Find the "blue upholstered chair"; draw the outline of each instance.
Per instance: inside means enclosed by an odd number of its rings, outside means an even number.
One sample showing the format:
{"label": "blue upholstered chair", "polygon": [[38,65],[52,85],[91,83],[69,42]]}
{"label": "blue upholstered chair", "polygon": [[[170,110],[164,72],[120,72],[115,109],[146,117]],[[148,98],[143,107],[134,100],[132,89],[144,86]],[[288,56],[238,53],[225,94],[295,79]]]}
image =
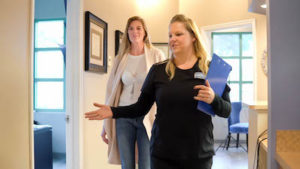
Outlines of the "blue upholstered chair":
{"label": "blue upholstered chair", "polygon": [[237,134],[236,145],[237,149],[238,148],[240,144],[239,143],[239,134],[241,133],[246,134],[246,139],[247,149],[248,151],[248,129],[249,123],[240,123],[240,114],[242,107],[242,103],[240,102],[233,102],[231,103],[232,107],[231,113],[228,119],[228,130],[227,143],[226,150],[228,150],[232,136],[230,135],[234,133]]}

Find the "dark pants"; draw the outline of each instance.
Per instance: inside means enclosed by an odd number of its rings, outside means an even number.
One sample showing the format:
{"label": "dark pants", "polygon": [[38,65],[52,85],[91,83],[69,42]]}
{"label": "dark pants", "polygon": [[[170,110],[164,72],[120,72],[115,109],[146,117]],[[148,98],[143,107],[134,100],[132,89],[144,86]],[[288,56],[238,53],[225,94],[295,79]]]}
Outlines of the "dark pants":
{"label": "dark pants", "polygon": [[165,159],[151,155],[151,169],[211,169],[212,165],[212,157],[210,157],[202,159],[194,159],[180,160],[176,159],[176,160]]}

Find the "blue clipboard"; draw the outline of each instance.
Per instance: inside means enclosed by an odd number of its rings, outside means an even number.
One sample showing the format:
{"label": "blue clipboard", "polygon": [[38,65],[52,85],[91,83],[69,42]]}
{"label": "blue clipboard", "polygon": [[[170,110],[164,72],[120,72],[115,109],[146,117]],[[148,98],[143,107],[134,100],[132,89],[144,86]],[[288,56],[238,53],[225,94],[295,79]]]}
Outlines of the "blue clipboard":
{"label": "blue clipboard", "polygon": [[[207,72],[206,80],[208,80],[210,84],[211,87],[217,95],[222,96],[226,85],[227,83],[228,76],[232,69],[232,67],[221,58],[215,54],[213,54],[212,60],[211,60],[208,73]],[[199,101],[197,107],[197,109],[209,115],[214,116],[215,116],[215,113],[210,105],[202,101]]]}

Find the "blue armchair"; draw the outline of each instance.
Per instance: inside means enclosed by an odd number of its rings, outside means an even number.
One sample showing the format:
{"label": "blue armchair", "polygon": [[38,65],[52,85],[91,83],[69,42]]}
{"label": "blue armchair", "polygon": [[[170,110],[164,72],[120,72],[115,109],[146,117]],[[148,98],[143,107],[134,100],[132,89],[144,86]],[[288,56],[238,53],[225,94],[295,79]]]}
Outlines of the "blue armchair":
{"label": "blue armchair", "polygon": [[237,149],[240,146],[239,141],[239,134],[241,133],[246,134],[246,140],[247,148],[246,152],[248,149],[248,129],[249,123],[241,123],[240,120],[240,114],[242,107],[242,103],[240,102],[233,102],[231,103],[232,107],[231,113],[228,119],[228,130],[227,143],[226,150],[228,150],[232,136],[230,135],[234,133],[237,134],[236,145]]}

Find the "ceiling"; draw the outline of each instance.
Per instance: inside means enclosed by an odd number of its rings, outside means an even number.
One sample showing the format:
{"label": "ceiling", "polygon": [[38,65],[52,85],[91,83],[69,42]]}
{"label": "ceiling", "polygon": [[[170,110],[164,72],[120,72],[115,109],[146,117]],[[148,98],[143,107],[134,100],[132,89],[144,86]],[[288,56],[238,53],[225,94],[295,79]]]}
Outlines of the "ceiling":
{"label": "ceiling", "polygon": [[266,9],[262,8],[261,9],[261,5],[266,4],[266,0],[248,0],[248,11],[250,12],[262,14],[266,15]]}

